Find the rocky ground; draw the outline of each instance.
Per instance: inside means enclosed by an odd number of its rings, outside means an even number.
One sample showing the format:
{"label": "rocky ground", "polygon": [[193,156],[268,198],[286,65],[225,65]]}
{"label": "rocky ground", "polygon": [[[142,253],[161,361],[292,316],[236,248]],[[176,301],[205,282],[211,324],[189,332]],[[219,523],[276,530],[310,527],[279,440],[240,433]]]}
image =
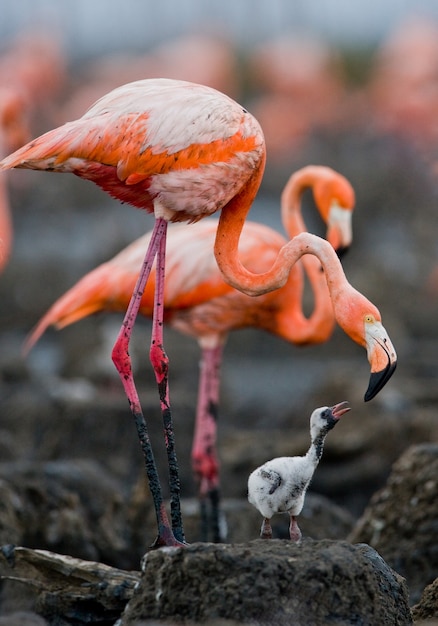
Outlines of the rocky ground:
{"label": "rocky ground", "polygon": [[[377,305],[400,358],[397,371],[384,390],[370,403],[363,402],[369,371],[365,352],[337,329],[327,345],[297,349],[259,331],[247,330],[232,334],[226,347],[222,379],[219,435],[223,504],[228,526],[227,545],[220,547],[200,544],[195,495],[189,459],[197,385],[198,348],[193,341],[167,330],[166,345],[171,362],[171,394],[181,475],[187,540],[194,545],[186,555],[148,555],[136,601],[145,594],[142,606],[158,593],[151,576],[187,559],[210,558],[216,549],[229,565],[227,585],[238,579],[243,566],[254,573],[241,586],[269,606],[280,592],[311,579],[321,581],[317,591],[338,600],[338,624],[409,624],[411,606],[415,621],[437,618],[437,464],[438,291],[430,293],[426,282],[437,261],[436,186],[417,154],[396,141],[365,134],[358,136],[315,137],[300,158],[269,172],[253,218],[277,225],[277,197],[290,172],[309,162],[327,163],[348,176],[356,190],[357,208],[354,217],[355,244],[343,262],[349,281]],[[38,549],[97,563],[91,575],[82,561],[74,566],[90,588],[121,574],[125,591],[107,611],[101,623],[115,623],[139,578],[141,558],[154,538],[155,529],[135,430],[120,383],[110,360],[111,346],[121,320],[119,316],[99,316],[57,333],[50,331],[26,360],[20,352],[24,337],[51,303],[89,269],[114,254],[151,225],[149,217],[111,201],[91,185],[69,176],[15,171],[10,177],[15,233],[14,255],[0,280],[0,494],[0,541],[4,546],[2,574],[10,577],[20,562],[19,578],[45,581],[40,586],[4,581],[0,599],[0,624],[81,624],[107,601],[92,594],[85,609],[73,616],[76,596],[62,597],[73,567],[31,551]],[[246,481],[251,469],[272,456],[304,453],[309,444],[308,421],[312,408],[348,399],[353,409],[330,435],[301,518],[302,549],[284,542],[288,520],[276,519],[275,540],[270,548],[257,540],[261,519],[246,501]],[[136,331],[134,354],[137,380],[164,486],[166,477],[158,400],[147,358],[149,323],[143,320]],[[199,586],[199,607],[183,616],[203,622],[276,624],[276,613],[256,615],[247,597],[238,612],[206,611],[205,606],[215,607],[215,599]],[[178,619],[173,603],[163,598],[163,614],[133,610],[123,623],[139,623],[147,618],[163,623]],[[281,610],[282,622],[298,624],[303,605],[294,605],[286,596]],[[284,555],[297,561],[296,569],[284,570]],[[168,588],[184,593],[183,575]],[[383,622],[379,614],[385,602],[390,607]],[[419,607],[422,591],[429,585],[423,607]],[[223,580],[209,569],[208,580]],[[349,619],[353,602],[358,615]]]}

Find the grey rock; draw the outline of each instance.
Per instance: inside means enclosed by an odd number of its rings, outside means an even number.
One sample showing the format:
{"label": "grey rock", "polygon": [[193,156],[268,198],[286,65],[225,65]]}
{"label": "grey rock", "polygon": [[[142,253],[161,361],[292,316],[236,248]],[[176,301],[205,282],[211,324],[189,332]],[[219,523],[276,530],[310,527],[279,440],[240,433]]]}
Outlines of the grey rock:
{"label": "grey rock", "polygon": [[424,588],[438,576],[438,444],[424,444],[410,447],[395,464],[385,486],[373,496],[361,519],[357,523],[348,539],[353,542],[366,542],[377,550],[392,568],[406,578],[410,590],[411,602],[418,602]]}
{"label": "grey rock", "polygon": [[418,604],[412,607],[412,614],[415,624],[422,623],[427,620],[429,624],[438,624],[438,577],[432,583],[425,588]]}
{"label": "grey rock", "polygon": [[147,553],[144,558],[142,578],[123,614],[120,624],[126,626],[148,619],[161,619],[177,623],[193,622],[207,624],[219,618],[260,626],[272,626],[276,624],[292,624],[296,626],[325,626],[330,623],[341,625],[357,624],[382,626],[392,624],[400,626],[412,624],[406,587],[402,578],[388,567],[381,557],[369,546],[337,541],[305,541],[299,545],[286,540],[258,540],[245,544],[196,544],[187,548],[162,549]]}

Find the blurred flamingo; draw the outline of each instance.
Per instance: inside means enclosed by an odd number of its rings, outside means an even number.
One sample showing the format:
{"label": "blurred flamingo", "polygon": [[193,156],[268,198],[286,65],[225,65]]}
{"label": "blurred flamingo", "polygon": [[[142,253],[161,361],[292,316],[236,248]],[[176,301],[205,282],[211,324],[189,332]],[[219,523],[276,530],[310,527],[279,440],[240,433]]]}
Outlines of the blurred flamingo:
{"label": "blurred flamingo", "polygon": [[[0,87],[0,155],[4,156],[10,151],[15,149],[29,138],[29,124],[27,107],[23,99],[21,92],[12,86],[10,87]],[[6,173],[0,171],[0,272],[2,272],[8,261],[11,253],[13,234],[13,229],[7,185]]]}
{"label": "blurred flamingo", "polygon": [[369,80],[366,91],[368,102],[367,112],[368,118],[371,109],[373,123],[379,132],[392,134],[405,138],[428,158],[435,156],[435,148],[438,136],[438,23],[432,19],[415,15],[411,15],[402,21],[382,44],[377,53],[371,68]]}
{"label": "blurred flamingo", "polygon": [[280,164],[298,152],[313,131],[319,128],[330,128],[342,118],[345,88],[339,56],[335,50],[320,38],[305,36],[283,36],[261,43],[252,50],[248,59],[248,67],[251,84],[258,93],[251,103],[251,110],[259,121],[265,133],[267,151],[271,159]]}
{"label": "blurred flamingo", "polygon": [[66,61],[60,42],[52,32],[37,31],[33,29],[22,33],[13,39],[0,57],[0,84],[9,88],[13,87],[20,91],[31,116],[42,115],[47,119],[51,118],[54,110],[53,102],[60,93],[65,84],[66,68]]}
{"label": "blurred flamingo", "polygon": [[[0,158],[27,142],[31,136],[30,129],[38,114],[47,114],[55,95],[59,93],[64,77],[64,59],[55,38],[46,36],[42,33],[31,32],[18,36],[6,47],[0,56]],[[0,172],[0,273],[8,262],[11,251],[13,236],[13,228],[5,173]]]}
{"label": "blurred flamingo", "polygon": [[[221,209],[214,246],[215,258],[228,284],[250,295],[261,295],[285,285],[291,268],[301,255],[315,251],[319,253],[318,238],[303,246],[303,241],[293,240],[281,248],[271,268],[262,274],[254,274],[240,263],[238,248],[240,235],[248,212],[260,185],[265,165],[265,145],[262,131],[256,119],[238,104],[220,92],[204,86],[168,79],[150,79],[127,84],[105,95],[78,120],[68,123],[37,138],[2,161],[0,167],[4,169],[15,167],[73,173],[93,181],[114,197],[155,214],[155,225],[135,289],[113,351],[112,356],[128,397],[145,458],[149,482],[154,501],[158,527],[157,545],[181,545],[184,541],[180,505],[180,491],[168,392],[168,359],[163,346],[163,310],[167,222],[196,221]],[[132,372],[129,342],[155,256],[157,264],[150,356],[158,386],[164,423],[170,478],[172,528],[168,521],[153,453]],[[381,345],[380,314],[373,309],[370,315],[378,324],[367,324],[377,346],[368,352],[373,367],[381,371],[373,373],[368,394],[380,389],[392,372],[395,353],[385,333],[388,350]],[[354,338],[364,345],[370,340],[362,316],[360,328],[354,331]],[[197,290],[197,301],[203,301],[202,291]],[[351,330],[346,320],[346,333]]]}
{"label": "blurred flamingo", "polygon": [[[293,265],[285,287],[257,297],[250,297],[232,288],[225,283],[215,261],[213,247],[218,224],[216,220],[209,219],[194,225],[189,229],[179,226],[169,227],[166,264],[166,286],[164,294],[164,320],[171,326],[197,339],[201,349],[200,377],[194,439],[192,451],[192,466],[199,488],[202,516],[202,538],[206,539],[209,532],[206,509],[206,495],[211,503],[211,528],[214,542],[223,539],[219,522],[219,466],[217,450],[217,423],[220,371],[223,349],[228,333],[232,330],[248,327],[259,327],[297,345],[310,345],[326,341],[332,333],[335,320],[326,278],[316,257],[305,255],[302,260],[314,293],[315,308],[308,319],[302,312],[303,274],[300,264]],[[125,311],[137,277],[143,251],[152,236],[148,233],[133,243],[111,260],[101,265],[83,278],[53,305],[36,326],[25,345],[30,348],[50,325],[62,328],[88,315],[102,311]],[[345,178],[328,167],[308,166],[293,174],[284,188],[281,205],[284,228],[291,239],[306,229],[301,215],[300,200],[305,188],[312,188],[317,208],[327,226],[327,238],[339,252],[351,244],[351,216],[355,201],[353,188]],[[282,236],[266,226],[252,222],[246,222],[239,245],[241,261],[253,272],[263,272],[269,267],[286,241]],[[155,266],[141,300],[139,312],[146,316],[152,316],[155,273]]]}
{"label": "blurred flamingo", "polygon": [[80,115],[91,104],[106,93],[124,82],[130,82],[141,79],[165,77],[202,84],[218,90],[234,98],[238,95],[238,75],[236,54],[230,41],[218,35],[212,35],[206,34],[187,34],[167,39],[162,43],[153,48],[145,54],[136,54],[127,52],[107,54],[89,62],[81,75],[80,80],[62,106],[58,108],[56,123],[63,123]]}

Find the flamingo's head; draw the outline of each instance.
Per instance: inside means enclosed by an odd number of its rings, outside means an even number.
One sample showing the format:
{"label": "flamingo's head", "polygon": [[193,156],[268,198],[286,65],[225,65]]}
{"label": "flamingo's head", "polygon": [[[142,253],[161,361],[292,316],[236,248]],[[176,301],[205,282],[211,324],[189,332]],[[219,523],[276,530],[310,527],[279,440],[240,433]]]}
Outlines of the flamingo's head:
{"label": "flamingo's head", "polygon": [[336,319],[341,328],[357,343],[366,348],[371,370],[369,385],[364,397],[365,402],[373,399],[389,380],[396,369],[397,361],[396,352],[387,332],[382,324],[379,310],[363,295],[352,288],[341,296],[339,304],[336,308]]}
{"label": "flamingo's head", "polygon": [[326,238],[331,244],[340,258],[347,251],[352,241],[352,214],[355,204],[355,195],[352,187],[346,178],[334,171],[327,168],[327,175],[319,177],[314,187],[313,192],[315,201],[321,215],[327,226],[327,231]]}
{"label": "flamingo's head", "polygon": [[310,420],[310,428],[312,441],[316,440],[318,436],[323,435],[325,436],[337,423],[342,415],[351,410],[351,408],[346,400],[331,407],[321,407],[313,411]]}
{"label": "flamingo's head", "polygon": [[385,385],[391,377],[396,368],[397,362],[397,355],[387,332],[380,321],[371,314],[365,316],[364,320],[366,344],[368,359],[371,366],[371,374],[368,388],[364,398],[365,402],[371,400]]}

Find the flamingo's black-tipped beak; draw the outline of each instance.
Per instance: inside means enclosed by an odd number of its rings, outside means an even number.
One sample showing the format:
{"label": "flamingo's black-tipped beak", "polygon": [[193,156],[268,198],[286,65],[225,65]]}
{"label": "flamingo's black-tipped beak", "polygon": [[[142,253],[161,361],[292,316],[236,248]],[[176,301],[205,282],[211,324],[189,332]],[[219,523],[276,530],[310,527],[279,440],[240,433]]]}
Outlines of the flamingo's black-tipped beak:
{"label": "flamingo's black-tipped beak", "polygon": [[340,260],[342,260],[351,247],[349,246],[342,246],[336,249],[336,251],[337,255]]}
{"label": "flamingo's black-tipped beak", "polygon": [[397,355],[387,332],[380,322],[373,319],[370,315],[366,322],[366,341],[368,357],[371,367],[371,373],[368,388],[364,397],[365,402],[369,401],[375,397],[383,388],[392,376],[396,368],[397,360]]}
{"label": "flamingo's black-tipped beak", "polygon": [[376,372],[371,372],[368,388],[366,392],[364,397],[364,401],[366,402],[374,398],[383,388],[389,380],[393,374],[396,368],[397,362],[395,361],[391,363],[388,359],[388,364],[383,370]]}

